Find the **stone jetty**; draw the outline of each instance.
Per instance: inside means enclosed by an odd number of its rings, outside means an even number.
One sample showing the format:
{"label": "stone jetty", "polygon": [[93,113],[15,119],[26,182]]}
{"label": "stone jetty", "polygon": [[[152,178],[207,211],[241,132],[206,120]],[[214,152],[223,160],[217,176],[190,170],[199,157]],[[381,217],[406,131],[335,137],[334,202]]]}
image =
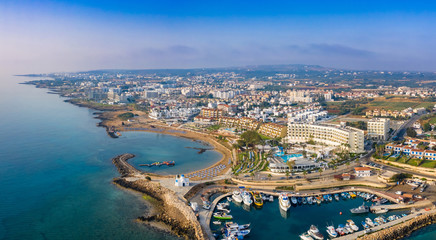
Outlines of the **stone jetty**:
{"label": "stone jetty", "polygon": [[433,212],[423,214],[412,219],[408,221],[386,229],[376,232],[372,234],[363,236],[359,238],[359,240],[392,240],[404,238],[406,236],[419,229],[428,225],[436,223],[436,211],[431,211]]}
{"label": "stone jetty", "polygon": [[143,173],[127,163],[127,160],[132,158],[136,155],[126,153],[115,157],[112,161],[122,176],[113,180],[114,183],[122,187],[143,193],[155,199],[157,214],[150,216],[144,216],[138,217],[138,220],[146,222],[156,221],[164,223],[169,226],[173,233],[186,239],[194,239],[201,240],[208,239],[203,230],[195,214],[185,201],[178,196],[171,190],[161,186],[159,181],[149,180],[145,177]]}

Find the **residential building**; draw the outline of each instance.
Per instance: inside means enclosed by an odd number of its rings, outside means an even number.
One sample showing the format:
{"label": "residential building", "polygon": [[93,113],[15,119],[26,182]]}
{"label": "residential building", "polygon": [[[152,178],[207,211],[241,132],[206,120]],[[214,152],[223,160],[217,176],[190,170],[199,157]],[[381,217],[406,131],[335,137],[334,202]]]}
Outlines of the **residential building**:
{"label": "residential building", "polygon": [[201,109],[200,116],[210,118],[218,118],[222,116],[224,111],[219,109],[206,108],[202,108],[204,109]]}
{"label": "residential building", "polygon": [[282,138],[286,136],[287,131],[287,127],[285,126],[273,123],[263,123],[259,128],[258,132],[263,135],[273,138]]}
{"label": "residential building", "polygon": [[371,174],[371,168],[367,167],[355,167],[354,170],[355,168],[356,177],[369,177]]}

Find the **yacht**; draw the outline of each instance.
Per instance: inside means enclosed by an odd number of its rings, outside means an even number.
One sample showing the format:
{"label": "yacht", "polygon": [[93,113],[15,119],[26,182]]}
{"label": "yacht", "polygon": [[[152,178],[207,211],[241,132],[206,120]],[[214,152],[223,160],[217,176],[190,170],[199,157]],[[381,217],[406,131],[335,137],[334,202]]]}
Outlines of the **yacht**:
{"label": "yacht", "polygon": [[327,232],[330,237],[335,238],[339,235],[338,234],[335,230],[334,226],[327,226]]}
{"label": "yacht", "polygon": [[251,196],[247,191],[244,191],[240,194],[242,195],[243,203],[246,205],[250,206],[253,202]]}
{"label": "yacht", "polygon": [[310,235],[315,239],[319,240],[323,240],[324,238],[324,236],[323,236],[315,225],[311,225],[311,226],[308,232],[309,234]]}
{"label": "yacht", "polygon": [[347,222],[350,227],[353,231],[358,231],[359,229],[359,227],[355,224],[353,220],[349,219],[351,220],[347,220]]}
{"label": "yacht", "polygon": [[240,192],[238,191],[234,191],[232,197],[233,200],[238,203],[242,203],[243,201],[243,199]]}
{"label": "yacht", "polygon": [[381,214],[385,213],[389,211],[389,209],[385,208],[379,208],[381,209],[377,209],[372,212],[376,214]]}
{"label": "yacht", "polygon": [[290,208],[290,204],[291,205],[288,197],[286,193],[281,193],[279,196],[279,205],[282,210],[286,211]]}

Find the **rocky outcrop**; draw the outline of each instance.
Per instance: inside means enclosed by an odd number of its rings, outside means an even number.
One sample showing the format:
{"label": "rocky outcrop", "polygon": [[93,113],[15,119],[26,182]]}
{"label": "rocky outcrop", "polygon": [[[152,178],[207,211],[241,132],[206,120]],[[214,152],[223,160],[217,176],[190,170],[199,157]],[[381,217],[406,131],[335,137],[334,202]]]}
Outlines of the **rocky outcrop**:
{"label": "rocky outcrop", "polygon": [[436,213],[432,213],[430,214],[426,214],[416,217],[411,220],[381,231],[368,235],[358,238],[360,240],[392,240],[404,238],[406,236],[419,229],[428,225],[436,223]]}
{"label": "rocky outcrop", "polygon": [[129,176],[127,175],[141,174],[141,171],[138,170],[126,162],[130,159],[136,156],[133,154],[126,153],[126,154],[119,155],[112,159],[113,164],[116,166],[120,174],[124,177]]}

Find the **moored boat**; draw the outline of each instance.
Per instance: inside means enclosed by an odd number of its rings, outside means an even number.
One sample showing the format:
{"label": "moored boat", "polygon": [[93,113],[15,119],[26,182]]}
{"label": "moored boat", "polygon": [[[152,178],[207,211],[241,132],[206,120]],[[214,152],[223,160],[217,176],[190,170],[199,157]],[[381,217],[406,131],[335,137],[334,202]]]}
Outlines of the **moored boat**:
{"label": "moored boat", "polygon": [[335,230],[334,226],[327,226],[327,230],[326,230],[329,236],[333,238],[335,238],[339,235],[338,234]]}
{"label": "moored boat", "polygon": [[369,207],[364,204],[362,204],[362,205],[356,208],[354,208],[350,209],[350,212],[354,214],[358,214],[365,213],[369,212]]}
{"label": "moored boat", "polygon": [[242,194],[243,203],[246,205],[250,206],[253,202],[250,194],[246,191],[242,191],[241,196]]}
{"label": "moored boat", "polygon": [[311,225],[310,230],[309,228],[308,232],[310,235],[311,236],[315,239],[319,240],[323,240],[324,238],[324,236],[323,236],[315,225]]}
{"label": "moored boat", "polygon": [[353,220],[349,219],[351,220],[347,220],[347,222],[350,227],[353,231],[358,231],[359,229],[359,227],[355,224]]}
{"label": "moored boat", "polygon": [[286,193],[281,193],[279,196],[279,205],[282,210],[287,211],[288,211],[291,205],[288,197]]}
{"label": "moored boat", "polygon": [[339,198],[339,194],[334,194],[334,197],[336,201],[337,201],[341,200]]}
{"label": "moored boat", "polygon": [[370,227],[374,227],[375,226],[373,222],[370,218],[367,217],[365,220],[365,223]]}
{"label": "moored boat", "polygon": [[313,239],[308,233],[304,233],[299,236],[301,240],[313,240]]}
{"label": "moored boat", "polygon": [[234,191],[232,195],[232,199],[236,202],[238,203],[242,203],[243,201],[240,191]]}
{"label": "moored boat", "polygon": [[232,215],[229,215],[225,213],[221,212],[217,212],[213,214],[213,217],[217,219],[224,220],[231,220],[233,218]]}
{"label": "moored boat", "polygon": [[385,213],[389,211],[389,209],[385,208],[380,208],[373,211],[373,213],[377,214],[381,214]]}
{"label": "moored boat", "polygon": [[255,206],[263,206],[263,200],[259,192],[253,191],[251,192],[254,202]]}
{"label": "moored boat", "polygon": [[291,197],[291,200],[292,204],[297,205],[298,203],[297,198],[295,197]]}

